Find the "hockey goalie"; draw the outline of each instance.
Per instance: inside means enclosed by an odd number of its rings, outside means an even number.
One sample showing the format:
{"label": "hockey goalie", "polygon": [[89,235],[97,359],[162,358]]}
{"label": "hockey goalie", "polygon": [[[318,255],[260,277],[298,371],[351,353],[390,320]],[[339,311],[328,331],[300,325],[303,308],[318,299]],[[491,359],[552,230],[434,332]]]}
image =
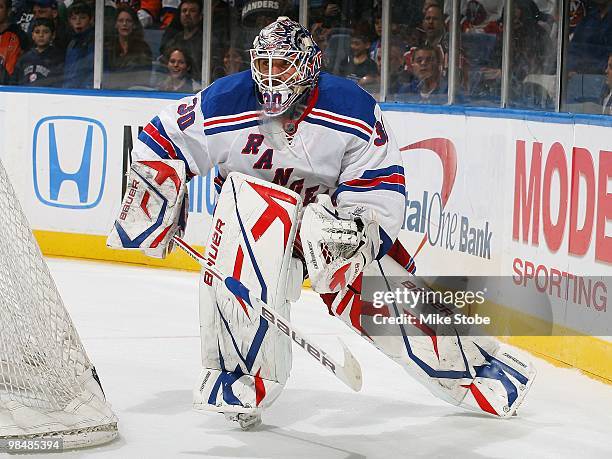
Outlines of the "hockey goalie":
{"label": "hockey goalie", "polygon": [[[172,104],[144,128],[133,151],[128,190],[108,241],[110,247],[141,250],[150,256],[163,257],[172,248],[174,236],[183,233],[187,218],[186,180],[217,167],[215,182],[219,194],[206,246],[206,265],[247,286],[252,295],[283,318],[290,320],[291,304],[299,299],[303,279],[309,276],[312,289],[321,294],[331,314],[341,320],[409,372],[435,394],[456,405],[500,417],[511,416],[522,401],[536,375],[532,365],[515,357],[512,350],[489,338],[471,338],[447,333],[433,341],[430,333],[401,330],[393,338],[370,336],[361,329],[360,285],[364,274],[388,279],[413,278],[414,262],[397,239],[405,209],[404,169],[398,148],[376,101],[352,81],[321,72],[321,52],[306,28],[284,16],[276,21],[263,29],[254,40],[250,70],[219,79],[201,92]],[[253,310],[247,298],[235,292],[204,268],[200,284],[200,323],[202,343],[202,370],[193,394],[195,409],[221,413],[247,429],[261,422],[261,412],[276,400],[290,375],[293,341]]]}

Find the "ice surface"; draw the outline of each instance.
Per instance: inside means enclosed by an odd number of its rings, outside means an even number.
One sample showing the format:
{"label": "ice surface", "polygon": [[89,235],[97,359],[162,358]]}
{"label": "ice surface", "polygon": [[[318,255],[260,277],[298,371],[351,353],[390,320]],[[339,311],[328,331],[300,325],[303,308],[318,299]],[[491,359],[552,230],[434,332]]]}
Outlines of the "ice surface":
{"label": "ice surface", "polygon": [[217,414],[202,414],[191,410],[191,390],[199,373],[199,333],[197,309],[197,275],[193,273],[114,264],[49,258],[50,268],[90,356],[96,366],[108,398],[120,420],[120,440],[93,450],[69,453],[69,457],[163,458],[203,456],[229,458],[295,458],[518,457],[612,457],[612,387],[590,379],[575,370],[561,369],[536,359],[539,375],[517,418],[499,420],[464,411],[439,401],[395,364],[330,315],[317,296],[307,290],[292,311],[292,321],[341,356],[336,336],[340,336],[353,350],[363,367],[365,382],[361,393],[353,393],[299,349],[295,349],[292,374],[284,392],[271,409],[264,413],[264,425],[258,431],[244,432]]}

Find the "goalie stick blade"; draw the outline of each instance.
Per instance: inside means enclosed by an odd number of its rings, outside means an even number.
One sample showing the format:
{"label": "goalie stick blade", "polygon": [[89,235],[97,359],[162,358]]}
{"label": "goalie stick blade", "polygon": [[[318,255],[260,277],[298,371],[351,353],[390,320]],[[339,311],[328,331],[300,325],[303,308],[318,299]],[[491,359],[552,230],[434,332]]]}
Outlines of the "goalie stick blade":
{"label": "goalie stick blade", "polygon": [[216,278],[233,294],[239,297],[248,303],[254,311],[273,325],[306,352],[314,358],[325,368],[351,389],[357,392],[361,390],[362,384],[362,373],[360,364],[342,340],[340,340],[344,354],[344,365],[341,364],[331,357],[318,344],[292,325],[290,321],[281,316],[260,299],[250,295],[249,289],[238,280],[230,276],[226,276],[215,268],[207,265],[203,256],[177,235],[172,238],[176,244]]}
{"label": "goalie stick blade", "polygon": [[355,391],[358,392],[361,390],[363,381],[362,374],[362,370],[359,362],[351,352],[346,344],[339,338],[338,339],[343,349],[344,355],[344,365],[342,369],[344,373],[344,380],[351,382],[344,382]]}

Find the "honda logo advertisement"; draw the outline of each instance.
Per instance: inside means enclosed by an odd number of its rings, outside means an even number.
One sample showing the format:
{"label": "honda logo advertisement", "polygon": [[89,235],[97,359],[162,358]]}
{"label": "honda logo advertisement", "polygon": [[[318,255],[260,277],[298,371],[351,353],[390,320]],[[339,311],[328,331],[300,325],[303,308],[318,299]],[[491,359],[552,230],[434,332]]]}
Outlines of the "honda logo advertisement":
{"label": "honda logo advertisement", "polygon": [[33,181],[35,193],[39,201],[48,206],[72,209],[88,209],[98,206],[103,195],[106,176],[107,154],[107,135],[104,125],[96,119],[76,116],[51,116],[40,119],[34,128],[32,152],[33,156]]}

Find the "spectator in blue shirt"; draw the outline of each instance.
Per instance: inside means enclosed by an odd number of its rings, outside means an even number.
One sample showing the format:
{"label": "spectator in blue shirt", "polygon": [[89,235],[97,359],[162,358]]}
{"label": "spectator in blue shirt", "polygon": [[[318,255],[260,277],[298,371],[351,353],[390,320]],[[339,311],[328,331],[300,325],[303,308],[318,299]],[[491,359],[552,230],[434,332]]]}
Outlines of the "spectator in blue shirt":
{"label": "spectator in blue shirt", "polygon": [[55,29],[53,44],[55,48],[65,53],[66,48],[71,38],[71,34],[69,28],[64,19],[60,18],[57,0],[32,0],[32,9],[33,17],[28,30],[28,35],[32,36],[33,24],[34,20],[44,18],[48,19],[52,21]]}
{"label": "spectator in blue shirt", "polygon": [[33,45],[32,49],[20,57],[15,73],[16,84],[28,86],[61,87],[63,75],[63,62],[64,56],[61,50],[57,49],[53,44],[55,29],[55,25],[51,19],[43,18],[33,19],[31,24],[32,28],[32,39]]}
{"label": "spectator in blue shirt", "polygon": [[422,46],[415,49],[411,63],[412,73],[414,77],[410,83],[401,85],[398,91],[397,100],[410,103],[439,104],[446,104],[448,99],[447,95],[448,91],[447,81],[442,76],[442,69],[440,53],[438,49],[427,46]]}
{"label": "spectator in blue shirt", "polygon": [[569,47],[569,70],[585,74],[599,74],[606,65],[608,54],[612,49],[612,15],[610,10],[611,2],[608,0],[592,0],[592,7],[586,17],[577,25]]}
{"label": "spectator in blue shirt", "polygon": [[93,88],[94,54],[94,24],[93,11],[90,5],[82,1],[77,1],[68,8],[68,16],[70,25],[73,31],[73,37],[68,46],[66,52],[64,74],[64,87],[69,88]]}

